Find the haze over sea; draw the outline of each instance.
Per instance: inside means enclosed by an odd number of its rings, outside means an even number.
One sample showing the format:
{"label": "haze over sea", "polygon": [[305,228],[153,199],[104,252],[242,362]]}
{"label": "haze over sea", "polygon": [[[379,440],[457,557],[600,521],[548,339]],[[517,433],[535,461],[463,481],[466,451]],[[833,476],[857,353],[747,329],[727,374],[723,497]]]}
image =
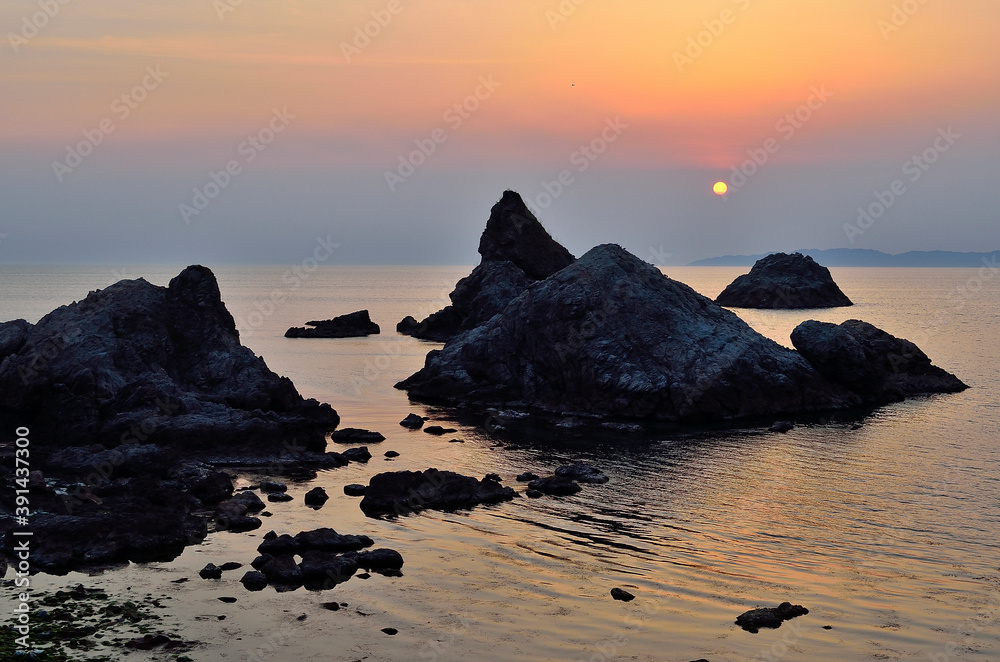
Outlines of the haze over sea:
{"label": "haze over sea", "polygon": [[[291,277],[287,267],[216,267],[223,299],[240,327],[243,341],[308,396],[333,404],[346,426],[374,429],[387,435],[367,465],[352,464],[288,486],[294,502],[267,504],[274,517],[250,534],[217,533],[170,563],[136,564],[98,576],[36,577],[36,588],[93,585],[121,594],[170,594],[164,619],[204,645],[190,654],[194,660],[400,660],[754,660],[996,660],[1000,655],[1000,487],[997,320],[1000,309],[1000,275],[989,270],[832,268],[834,277],[856,306],[822,311],[735,311],[758,331],[787,346],[790,331],[805,318],[837,322],[856,317],[917,343],[934,361],[972,386],[963,393],[914,399],[874,410],[856,430],[850,422],[815,423],[781,434],[755,429],[688,437],[526,439],[494,437],[475,421],[455,422],[448,411],[411,403],[391,385],[419,369],[428,350],[440,346],[395,334],[394,324],[406,315],[423,316],[441,307],[466,267],[323,267]],[[391,520],[366,518],[341,488],[383,471],[436,467],[479,476],[497,471],[509,485],[522,470],[543,473],[574,459],[593,463],[612,477],[606,485],[589,485],[575,497],[528,499],[453,513],[431,511]],[[356,579],[321,594],[304,591],[247,593],[231,572],[218,584],[195,578],[206,562],[251,561],[266,530],[289,533],[322,526],[369,535],[404,555],[403,577]],[[124,276],[164,284],[184,266],[170,267],[0,267],[0,320],[38,318]],[[281,337],[287,327],[367,308],[383,333],[365,338],[296,340]],[[786,600],[807,606],[810,614],[753,636],[732,624],[743,610]],[[665,268],[666,274],[713,298],[744,268]],[[412,411],[459,429],[442,438],[403,429],[397,422]],[[326,488],[332,497],[320,511],[303,507],[302,495],[316,485]],[[638,597],[629,604],[610,600],[609,589],[625,586]],[[328,613],[318,603],[335,598],[352,608]],[[260,475],[241,475],[236,485],[248,485]],[[222,595],[239,596],[236,605],[217,602]],[[384,626],[400,630],[394,638],[379,633]],[[401,454],[390,462],[381,455],[390,448]]]}

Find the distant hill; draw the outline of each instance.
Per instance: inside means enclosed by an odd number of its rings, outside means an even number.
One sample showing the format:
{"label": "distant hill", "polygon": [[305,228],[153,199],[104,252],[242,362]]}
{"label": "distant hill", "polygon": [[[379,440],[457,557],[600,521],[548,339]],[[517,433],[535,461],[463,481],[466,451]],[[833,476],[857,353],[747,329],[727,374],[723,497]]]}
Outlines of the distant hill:
{"label": "distant hill", "polygon": [[[839,248],[837,249],[802,249],[797,251],[809,256],[824,266],[831,267],[929,267],[972,268],[995,264],[994,257],[998,252],[987,253],[936,251],[912,251],[895,255],[868,249],[857,249]],[[687,266],[751,266],[767,254],[758,255],[729,255],[704,259],[692,262]]]}

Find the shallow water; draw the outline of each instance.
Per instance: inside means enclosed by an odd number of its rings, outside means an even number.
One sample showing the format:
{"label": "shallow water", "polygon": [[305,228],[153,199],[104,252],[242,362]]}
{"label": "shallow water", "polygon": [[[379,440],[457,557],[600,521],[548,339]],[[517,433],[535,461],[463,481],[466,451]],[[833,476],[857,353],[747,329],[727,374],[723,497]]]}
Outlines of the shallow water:
{"label": "shallow water", "polygon": [[[786,345],[793,326],[809,318],[836,322],[858,317],[918,343],[937,364],[955,373],[973,387],[965,393],[916,399],[876,410],[857,431],[842,423],[818,423],[777,434],[757,429],[693,438],[529,440],[501,445],[481,427],[451,422],[460,432],[439,438],[397,426],[410,410],[445,422],[450,413],[411,403],[391,385],[419,368],[427,351],[439,345],[395,335],[394,324],[407,313],[419,318],[443,306],[456,280],[470,271],[459,267],[322,267],[299,276],[285,268],[216,268],[222,292],[247,344],[308,396],[332,403],[347,426],[377,429],[387,436],[368,465],[350,465],[289,486],[295,501],[267,506],[274,514],[261,530],[247,534],[219,533],[172,562],[134,565],[96,577],[36,577],[36,587],[88,583],[119,592],[171,594],[166,620],[205,645],[190,655],[196,660],[465,660],[804,660],[1000,660],[1000,489],[997,312],[1000,308],[1000,277],[976,281],[976,270],[906,269],[832,269],[835,279],[857,305],[828,311],[737,311],[755,329]],[[520,471],[543,472],[569,460],[584,460],[603,468],[612,480],[568,498],[527,499],[455,513],[427,512],[394,520],[368,519],[341,487],[383,471],[435,467],[471,474],[498,473],[510,484]],[[251,561],[265,530],[290,533],[321,526],[367,535],[405,557],[404,577],[353,579],[328,592],[246,593],[238,583],[242,569],[209,583],[196,578],[205,562]],[[124,275],[165,284],[180,268],[1,268],[0,319],[38,317]],[[310,340],[282,338],[285,328],[367,307],[384,333],[364,339]],[[758,605],[775,605],[787,599],[811,610],[778,630],[751,635],[732,624],[738,613]],[[745,268],[666,268],[667,274],[712,297]],[[306,508],[300,497],[318,484],[333,497],[320,511]],[[625,586],[638,597],[629,604],[610,600],[609,590]],[[351,604],[349,609],[327,613],[317,603],[334,599]],[[223,594],[240,598],[233,606],[216,601]],[[378,632],[389,625],[400,631],[394,638]],[[402,454],[391,461],[381,455],[390,448]]]}

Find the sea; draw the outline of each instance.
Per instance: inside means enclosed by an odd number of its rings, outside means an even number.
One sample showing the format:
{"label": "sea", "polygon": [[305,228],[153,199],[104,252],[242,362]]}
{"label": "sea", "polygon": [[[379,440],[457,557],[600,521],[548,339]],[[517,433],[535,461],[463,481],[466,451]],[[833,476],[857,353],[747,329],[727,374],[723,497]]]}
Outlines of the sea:
{"label": "sea", "polygon": [[[396,660],[750,661],[777,660],[821,662],[895,660],[1000,661],[1000,274],[984,269],[831,268],[855,307],[804,311],[734,311],[760,333],[790,347],[789,334],[800,321],[861,319],[918,344],[938,364],[972,387],[963,393],[920,397],[879,408],[858,422],[814,421],[782,434],[756,428],[686,435],[649,434],[617,438],[500,437],[451,410],[414,403],[392,385],[419,369],[436,344],[398,335],[394,325],[407,314],[419,319],[447,304],[447,294],[471,267],[302,265],[215,268],[222,294],[248,346],[307,396],[332,404],[345,426],[379,430],[387,439],[370,447],[374,459],[289,482],[290,503],[269,503],[263,529],[247,533],[217,532],[173,561],[130,565],[95,575],[35,576],[36,591],[86,584],[118,595],[163,596],[160,627],[201,643],[186,654],[193,660],[313,661]],[[430,511],[389,519],[368,518],[342,488],[384,471],[435,468],[479,476],[495,471],[510,486],[521,471],[543,474],[574,460],[596,465],[611,477],[605,485],[588,485],[574,497],[526,499],[455,512]],[[209,582],[196,575],[206,563],[251,562],[266,531],[291,534],[319,527],[372,536],[377,546],[397,549],[406,560],[401,577],[354,578],[328,591],[246,592],[238,582],[242,569]],[[135,267],[0,267],[0,320],[38,318],[124,277],[165,285],[184,265]],[[285,328],[362,309],[367,309],[383,333],[357,339],[285,339]],[[809,614],[753,635],[733,624],[742,611],[787,601],[806,606]],[[746,268],[663,267],[663,272],[712,298]],[[412,411],[458,431],[442,437],[404,429],[397,423]],[[321,509],[306,508],[301,496],[318,485],[332,496]],[[176,653],[114,654],[122,659],[176,659]],[[627,604],[610,598],[615,586],[637,596]],[[254,484],[262,474],[239,474],[237,486]],[[319,605],[332,600],[349,605],[333,613]]]}

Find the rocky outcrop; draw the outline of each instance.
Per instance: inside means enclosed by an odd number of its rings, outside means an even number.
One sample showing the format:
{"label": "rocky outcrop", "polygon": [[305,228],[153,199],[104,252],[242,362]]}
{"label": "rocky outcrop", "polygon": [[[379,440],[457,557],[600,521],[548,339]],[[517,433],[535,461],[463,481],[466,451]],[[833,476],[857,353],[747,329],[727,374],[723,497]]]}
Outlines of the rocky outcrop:
{"label": "rocky outcrop", "polygon": [[162,446],[195,448],[261,444],[274,448],[291,439],[307,450],[323,450],[326,434],[337,426],[339,418],[330,406],[302,398],[290,381],[271,372],[262,360],[241,344],[234,320],[223,303],[214,274],[206,267],[191,266],[171,280],[168,287],[155,286],[142,279],[125,280],[88,295],[84,300],[56,309],[33,326],[20,320],[0,325],[0,413],[31,427],[33,444],[66,446],[99,443],[112,447],[125,443],[149,442]]}
{"label": "rocky outcrop", "polygon": [[573,264],[527,290],[508,305],[502,314],[428,355],[423,369],[397,385],[415,399],[487,407],[534,409],[552,414],[579,412],[609,417],[687,422],[702,422],[851,407],[860,403],[858,395],[825,380],[799,354],[759,335],[732,313],[613,244],[593,248]]}
{"label": "rocky outcrop", "polygon": [[503,310],[510,301],[521,293],[533,282],[544,279],[573,262],[574,257],[548,234],[517,193],[507,190],[494,206],[480,241],[479,252],[483,259],[469,276],[459,281],[450,297],[452,304],[419,322],[407,315],[397,326],[397,332],[428,340],[446,341],[461,332],[477,327]]}
{"label": "rocky outcrop", "polygon": [[417,400],[467,406],[480,411],[496,410],[531,412],[563,417],[646,419],[676,423],[720,423],[841,410],[893,401],[912,393],[959,391],[965,384],[934,367],[918,348],[864,323],[848,322],[840,328],[815,322],[803,323],[792,337],[798,353],[760,335],[732,313],[613,244],[593,248],[573,264],[527,290],[490,321],[455,338],[442,349],[429,352],[422,370],[396,385]]}
{"label": "rocky outcrop", "polygon": [[479,504],[500,502],[514,498],[515,494],[512,488],[503,486],[492,475],[480,480],[448,471],[439,471],[433,468],[422,472],[406,471],[380,473],[371,478],[359,507],[368,515],[409,514],[425,509],[451,510],[471,508]]}
{"label": "rocky outcrop", "polygon": [[742,613],[734,622],[744,630],[754,634],[758,633],[760,628],[779,628],[784,621],[808,614],[809,610],[800,605],[793,605],[788,602],[783,602],[777,608],[761,607]]}
{"label": "rocky outcrop", "polygon": [[306,326],[313,328],[297,327],[291,327],[283,334],[287,338],[336,338],[361,337],[380,333],[380,326],[371,321],[368,310],[363,310],[340,316],[327,320],[306,322]]}
{"label": "rocky outcrop", "polygon": [[[304,585],[311,590],[329,589],[350,579],[360,567],[378,572],[397,572],[403,565],[403,557],[394,550],[384,548],[362,551],[375,543],[372,539],[363,535],[342,535],[329,527],[301,532],[293,537],[287,534],[267,538],[258,547],[259,556],[250,564],[263,575],[268,583],[285,588],[292,588]],[[295,555],[302,559],[296,563]]]}
{"label": "rocky outcrop", "polygon": [[816,321],[804,321],[790,335],[794,346],[828,381],[845,386],[862,397],[865,402],[877,404],[901,400],[908,396],[921,394],[959,392],[969,387],[954,375],[932,364],[930,359],[913,342],[898,338],[868,323],[858,320],[848,320],[839,325]]}
{"label": "rocky outcrop", "polygon": [[757,261],[749,273],[736,278],[715,300],[719,305],[731,307],[773,309],[801,309],[849,306],[854,305],[834,281],[828,269],[815,262],[811,257],[796,253],[791,254],[775,253]]}

